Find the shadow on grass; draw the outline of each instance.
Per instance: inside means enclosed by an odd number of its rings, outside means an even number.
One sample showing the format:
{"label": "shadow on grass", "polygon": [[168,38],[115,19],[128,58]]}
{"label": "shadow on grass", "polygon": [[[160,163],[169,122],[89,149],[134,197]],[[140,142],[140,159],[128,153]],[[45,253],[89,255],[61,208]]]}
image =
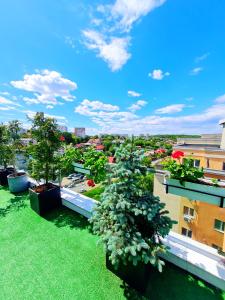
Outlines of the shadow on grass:
{"label": "shadow on grass", "polygon": [[[23,192],[25,193],[11,194],[11,198],[4,204],[6,204],[5,207],[0,207],[0,218],[3,217],[4,217],[11,212],[15,211],[19,211],[19,210],[24,208],[27,207],[28,203],[27,204],[28,196],[27,192]],[[0,191],[8,191],[8,188],[4,187],[0,187]]]}
{"label": "shadow on grass", "polygon": [[225,293],[218,289],[185,271],[166,261],[166,265],[163,272],[159,273],[156,269],[152,268],[150,279],[148,283],[148,287],[143,295],[140,294],[124,282],[122,286],[124,293],[125,298],[131,300],[145,299],[156,300],[188,300],[192,299],[199,300],[221,300],[225,299]]}
{"label": "shadow on grass", "polygon": [[67,208],[62,207],[62,208],[59,209],[52,212],[45,216],[45,219],[55,224],[55,226],[59,227],[68,227],[71,229],[89,229],[89,225],[90,227],[88,220],[83,216]]}

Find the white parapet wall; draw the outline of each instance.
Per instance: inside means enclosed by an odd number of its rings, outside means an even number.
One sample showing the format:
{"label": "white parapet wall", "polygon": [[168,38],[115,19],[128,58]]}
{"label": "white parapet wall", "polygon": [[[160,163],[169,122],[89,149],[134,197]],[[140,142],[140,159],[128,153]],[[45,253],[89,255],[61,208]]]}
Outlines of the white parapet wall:
{"label": "white parapet wall", "polygon": [[218,254],[216,249],[214,249],[208,246],[176,233],[171,231],[167,237],[163,240],[165,245],[169,246],[169,251],[165,254],[161,255],[164,259],[193,274],[215,286],[225,291],[225,257]]}
{"label": "white parapet wall", "polygon": [[[167,237],[163,239],[164,244],[170,247],[166,254],[162,254],[161,257],[170,262],[194,275],[195,275],[209,283],[225,291],[225,257],[218,254],[216,250],[210,247],[186,237],[171,231]],[[61,188],[62,204],[67,207],[81,214],[87,218],[90,218],[97,203],[97,201],[93,199],[78,193],[74,192],[67,188]]]}

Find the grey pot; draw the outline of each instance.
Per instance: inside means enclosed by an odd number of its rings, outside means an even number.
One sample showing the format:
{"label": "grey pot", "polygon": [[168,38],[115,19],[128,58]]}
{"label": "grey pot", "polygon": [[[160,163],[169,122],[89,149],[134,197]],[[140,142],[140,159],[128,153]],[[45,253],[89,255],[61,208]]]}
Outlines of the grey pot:
{"label": "grey pot", "polygon": [[27,190],[29,186],[29,183],[27,175],[25,172],[18,172],[16,177],[15,174],[11,174],[7,176],[8,181],[9,191],[13,193],[18,193],[23,192]]}

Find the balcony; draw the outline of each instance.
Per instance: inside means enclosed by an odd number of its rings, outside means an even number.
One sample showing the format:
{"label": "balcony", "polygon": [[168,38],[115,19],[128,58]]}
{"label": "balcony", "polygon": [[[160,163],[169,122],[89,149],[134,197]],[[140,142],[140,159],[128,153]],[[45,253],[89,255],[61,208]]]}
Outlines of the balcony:
{"label": "balcony", "polygon": [[[89,232],[87,219],[68,208],[64,207],[50,214],[45,218],[41,218],[30,209],[27,193],[16,196],[9,193],[6,189],[0,188],[0,228],[1,236],[0,249],[1,253],[0,260],[1,267],[0,272],[1,277],[0,286],[0,298],[6,300],[15,298],[15,295],[20,295],[21,299],[135,299],[141,299],[139,295],[112,273],[108,271],[105,265],[105,256],[102,246],[97,246],[98,238]],[[166,258],[166,266],[162,274],[153,269],[146,296],[147,299],[190,300],[195,294],[196,299],[213,300],[220,300],[225,299],[225,293],[207,283],[209,271],[213,270],[213,278],[221,279],[217,276],[224,276],[224,268],[220,257],[213,248],[208,253],[208,247],[181,236],[172,233],[164,241],[171,249]],[[70,193],[67,201],[73,202],[72,195],[76,198],[75,207],[82,199],[75,193]],[[195,276],[199,270],[206,277],[202,280]],[[81,207],[85,210],[91,209],[90,204],[86,207]],[[68,192],[65,188],[62,193],[66,194]],[[184,270],[188,266],[188,272]]]}
{"label": "balcony", "polygon": [[176,195],[183,197],[185,197],[192,200],[197,200],[211,204],[216,205],[222,208],[225,208],[225,184],[223,183],[219,183],[218,182],[219,186],[213,186],[210,182],[210,181],[206,179],[199,183],[185,182],[182,185],[179,180],[167,178],[165,178],[165,180],[164,184],[166,188],[166,193],[168,193]]}

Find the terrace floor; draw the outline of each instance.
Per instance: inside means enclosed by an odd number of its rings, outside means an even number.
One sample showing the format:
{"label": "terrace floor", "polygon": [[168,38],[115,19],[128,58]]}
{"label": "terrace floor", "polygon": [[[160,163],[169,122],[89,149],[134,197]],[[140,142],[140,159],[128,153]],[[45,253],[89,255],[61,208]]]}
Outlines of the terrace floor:
{"label": "terrace floor", "polygon": [[102,245],[97,245],[98,238],[90,233],[88,229],[88,224],[85,218],[66,208],[61,209],[44,218],[38,216],[30,208],[27,194],[14,196],[2,188],[0,192],[0,299],[22,299],[36,299],[40,300],[52,299],[56,300],[60,299],[116,300],[120,299],[181,300],[187,300],[191,299],[202,300],[225,299],[225,292],[220,291],[185,272],[168,263],[162,274],[155,272],[149,285],[145,299],[132,290],[105,267],[105,257]]}

